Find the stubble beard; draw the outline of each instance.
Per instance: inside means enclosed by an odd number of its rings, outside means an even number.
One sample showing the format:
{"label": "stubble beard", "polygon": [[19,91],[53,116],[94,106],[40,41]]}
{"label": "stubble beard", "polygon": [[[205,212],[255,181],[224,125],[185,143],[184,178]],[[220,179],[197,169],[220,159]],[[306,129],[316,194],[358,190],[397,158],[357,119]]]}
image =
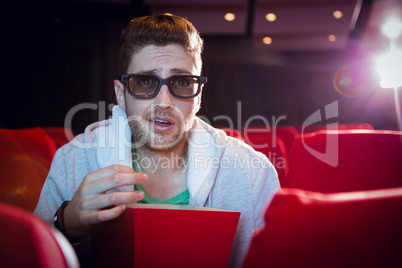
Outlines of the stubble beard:
{"label": "stubble beard", "polygon": [[[185,119],[179,116],[175,116],[168,112],[161,111],[160,109],[157,109],[152,112],[145,113],[141,120],[129,120],[129,124],[133,137],[134,142],[136,147],[138,148],[142,146],[151,151],[169,151],[173,149],[187,139],[191,128],[193,124],[195,116],[195,110],[192,114],[188,120]],[[166,134],[160,133],[156,133],[152,130],[150,125],[149,120],[153,115],[164,116],[168,116],[176,122],[175,129],[173,133]],[[127,114],[128,118],[131,115]]]}

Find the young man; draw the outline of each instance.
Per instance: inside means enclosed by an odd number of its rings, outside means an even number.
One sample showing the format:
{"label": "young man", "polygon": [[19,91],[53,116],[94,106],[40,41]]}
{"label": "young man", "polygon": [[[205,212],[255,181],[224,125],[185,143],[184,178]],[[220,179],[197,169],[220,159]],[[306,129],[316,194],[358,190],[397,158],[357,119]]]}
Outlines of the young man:
{"label": "young man", "polygon": [[35,213],[45,220],[53,223],[74,243],[80,243],[87,235],[95,224],[116,218],[123,213],[127,202],[165,203],[212,207],[242,212],[229,259],[229,266],[240,266],[253,230],[262,224],[262,210],[279,186],[277,174],[267,158],[250,147],[203,122],[195,116],[200,107],[202,88],[207,78],[200,76],[202,64],[201,57],[203,42],[193,25],[185,19],[169,15],[161,15],[137,18],[131,21],[123,32],[120,59],[121,77],[114,84],[118,106],[114,106],[112,119],[92,124],[86,128],[85,133],[77,136],[73,141],[59,149],[54,158],[50,171],[43,188]]}

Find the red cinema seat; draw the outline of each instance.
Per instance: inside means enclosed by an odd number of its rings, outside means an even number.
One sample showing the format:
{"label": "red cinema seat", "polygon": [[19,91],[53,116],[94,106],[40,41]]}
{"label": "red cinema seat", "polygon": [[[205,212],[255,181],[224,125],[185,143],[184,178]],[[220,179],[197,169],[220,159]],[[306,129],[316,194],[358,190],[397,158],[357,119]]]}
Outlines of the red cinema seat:
{"label": "red cinema seat", "polygon": [[339,126],[339,130],[374,130],[374,128],[371,124],[367,123],[357,123],[353,124],[340,124]]}
{"label": "red cinema seat", "polygon": [[402,187],[402,181],[401,177],[402,171],[402,132],[395,131],[365,130],[345,130],[343,131],[320,131],[300,136],[295,142],[292,153],[289,158],[289,170],[287,179],[288,187],[326,193],[367,190],[397,187]]}
{"label": "red cinema seat", "polygon": [[268,267],[282,268],[295,267],[321,268],[358,267],[372,268],[383,267],[402,267],[402,215],[402,188],[385,189],[379,190],[356,192],[325,194],[287,188],[277,193],[268,207],[265,214],[265,224],[262,229],[256,230],[245,258],[243,268]]}
{"label": "red cinema seat", "polygon": [[255,149],[255,150],[265,154],[274,166],[278,174],[279,180],[282,187],[284,187],[288,184],[286,180],[287,179],[287,175],[289,163],[287,154],[285,146],[281,139],[273,135],[269,129],[261,128],[250,128],[244,131],[243,129],[245,142]]}
{"label": "red cinema seat", "polygon": [[54,143],[47,135],[44,130],[36,127],[31,129],[22,129],[18,130],[0,129],[0,172],[1,176],[0,185],[0,202],[4,202],[27,210],[33,212],[37,204],[42,187],[48,173],[54,153],[56,152],[56,147]]}
{"label": "red cinema seat", "polygon": [[299,126],[295,127],[298,133],[300,134],[304,134],[311,133],[316,131],[325,130],[374,130],[374,128],[371,124],[367,123],[356,123],[352,124],[342,124],[325,126],[323,125],[309,125],[304,128],[302,127],[304,126]]}
{"label": "red cinema seat", "polygon": [[59,148],[65,144],[71,141],[74,137],[74,136],[73,132],[69,129],[61,127],[42,127],[42,128],[46,133],[54,142],[57,148]]}
{"label": "red cinema seat", "polygon": [[277,136],[276,132],[274,132],[274,128],[265,126],[251,126],[247,127],[242,130],[242,135],[245,140],[245,142],[253,147],[254,143],[256,145],[265,145],[262,147],[273,147],[276,140]]}
{"label": "red cinema seat", "polygon": [[0,203],[0,258],[2,267],[26,267],[49,268],[56,267],[60,268],[67,267],[79,267],[78,260],[73,249],[65,237],[61,233],[54,231],[42,220],[31,213],[7,204]]}
{"label": "red cinema seat", "polygon": [[288,156],[289,156],[295,140],[298,135],[298,133],[295,127],[291,126],[280,126],[282,127],[277,127],[273,129],[276,133],[276,136],[282,140],[284,144]]}

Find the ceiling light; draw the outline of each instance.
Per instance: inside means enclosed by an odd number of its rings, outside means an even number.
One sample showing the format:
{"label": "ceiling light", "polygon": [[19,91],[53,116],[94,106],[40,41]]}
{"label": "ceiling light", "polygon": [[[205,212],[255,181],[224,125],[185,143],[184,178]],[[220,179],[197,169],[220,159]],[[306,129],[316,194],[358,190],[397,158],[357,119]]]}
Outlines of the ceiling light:
{"label": "ceiling light", "polygon": [[266,13],[265,19],[268,21],[272,22],[276,20],[277,18],[276,14],[272,13],[268,13],[267,15]]}
{"label": "ceiling light", "polygon": [[343,12],[338,10],[337,10],[333,12],[333,16],[335,19],[339,19],[343,17]]}
{"label": "ceiling light", "polygon": [[272,38],[270,37],[264,37],[262,40],[264,44],[269,45],[272,43]]}
{"label": "ceiling light", "polygon": [[328,40],[331,42],[335,42],[336,40],[336,35],[332,34],[328,35]]}
{"label": "ceiling light", "polygon": [[235,15],[232,13],[227,13],[224,15],[224,19],[227,21],[234,21],[235,19]]}

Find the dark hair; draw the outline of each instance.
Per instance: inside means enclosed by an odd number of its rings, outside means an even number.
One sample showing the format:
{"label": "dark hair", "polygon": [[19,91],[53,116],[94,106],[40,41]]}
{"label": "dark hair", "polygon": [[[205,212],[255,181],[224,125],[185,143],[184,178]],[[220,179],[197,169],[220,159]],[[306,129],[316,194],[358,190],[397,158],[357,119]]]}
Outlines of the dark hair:
{"label": "dark hair", "polygon": [[197,67],[201,71],[202,64],[201,55],[203,47],[203,41],[194,26],[187,19],[172,15],[155,15],[153,16],[146,16],[133,19],[122,32],[121,38],[122,44],[120,49],[119,62],[120,74],[124,74],[126,73],[132,57],[136,53],[145,46],[150,45],[163,46],[171,44],[176,44],[180,45],[192,56]]}

